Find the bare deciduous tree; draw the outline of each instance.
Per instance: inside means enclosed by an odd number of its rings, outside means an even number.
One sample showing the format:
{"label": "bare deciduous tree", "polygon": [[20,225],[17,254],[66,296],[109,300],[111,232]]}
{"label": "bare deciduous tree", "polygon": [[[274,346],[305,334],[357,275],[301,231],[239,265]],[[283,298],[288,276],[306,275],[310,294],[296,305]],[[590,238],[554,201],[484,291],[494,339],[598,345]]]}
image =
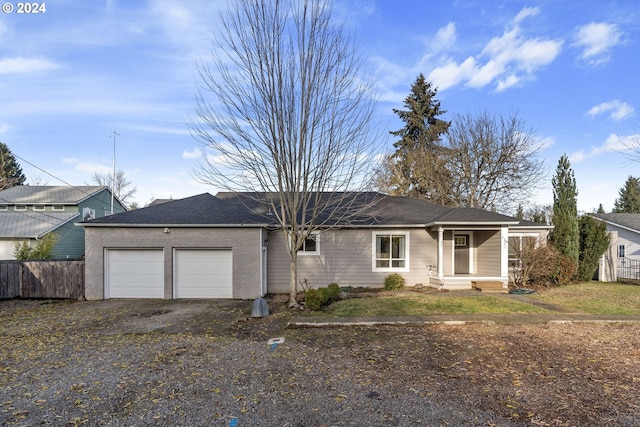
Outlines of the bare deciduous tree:
{"label": "bare deciduous tree", "polygon": [[525,128],[524,122],[515,113],[505,117],[485,111],[477,115],[469,114],[455,116],[447,134],[447,164],[452,180],[452,199],[458,201],[459,206],[487,209],[499,211],[509,211],[520,203],[527,201],[544,176],[543,161],[538,156],[541,146],[530,130]]}
{"label": "bare deciduous tree", "polygon": [[194,135],[203,145],[204,162],[194,173],[200,181],[228,191],[271,192],[271,197],[264,198],[271,206],[273,217],[285,234],[290,262],[290,306],[297,306],[297,252],[313,231],[336,222],[338,218],[354,212],[345,205],[356,199],[349,197],[349,191],[361,188],[373,156],[366,154],[375,151],[375,141],[369,133],[374,104],[369,82],[361,78],[362,60],[354,49],[351,37],[340,27],[333,25],[329,3],[323,1],[267,0],[239,0],[222,19],[222,35],[216,40],[210,65],[200,64],[201,85],[196,95],[195,112],[198,118],[190,123]]}
{"label": "bare deciduous tree", "polygon": [[127,179],[124,170],[117,170],[115,177],[115,185],[112,187],[113,176],[110,174],[101,174],[95,171],[92,177],[92,181],[98,185],[102,186],[106,186],[113,189],[114,194],[120,201],[122,203],[126,205],[133,194],[137,191],[137,187],[130,188],[131,182]]}

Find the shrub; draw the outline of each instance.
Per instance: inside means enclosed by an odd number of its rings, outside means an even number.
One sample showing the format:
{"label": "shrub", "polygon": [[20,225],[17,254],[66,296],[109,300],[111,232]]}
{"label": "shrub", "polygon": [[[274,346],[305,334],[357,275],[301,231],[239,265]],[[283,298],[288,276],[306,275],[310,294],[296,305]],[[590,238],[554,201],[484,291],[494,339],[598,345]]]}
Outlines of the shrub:
{"label": "shrub", "polygon": [[32,259],[41,260],[53,258],[53,250],[59,239],[59,235],[56,233],[49,233],[37,241],[35,247],[30,247],[29,241],[15,242],[13,250],[13,254],[17,260],[28,260]]}
{"label": "shrub", "polygon": [[322,294],[319,290],[315,289],[309,289],[305,291],[305,307],[310,310],[313,311],[317,310],[321,307],[322,303]]}
{"label": "shrub", "polygon": [[336,283],[330,283],[327,288],[329,292],[329,296],[330,300],[334,301],[339,299],[340,292],[340,288],[338,284]]}
{"label": "shrub", "polygon": [[384,290],[396,290],[403,289],[405,285],[405,279],[399,273],[394,273],[389,275],[385,278],[384,285]]}
{"label": "shrub", "polygon": [[329,291],[326,287],[322,287],[317,289],[321,296],[321,305],[325,305],[329,303],[330,297]]}

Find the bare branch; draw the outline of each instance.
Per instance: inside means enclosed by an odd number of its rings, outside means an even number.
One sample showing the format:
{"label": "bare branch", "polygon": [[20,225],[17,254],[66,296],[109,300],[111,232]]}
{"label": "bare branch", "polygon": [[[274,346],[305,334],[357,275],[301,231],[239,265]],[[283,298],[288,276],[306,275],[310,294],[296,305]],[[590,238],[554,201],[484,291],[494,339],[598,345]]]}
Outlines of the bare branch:
{"label": "bare branch", "polygon": [[[351,36],[331,22],[331,10],[325,1],[239,1],[223,19],[223,35],[215,43],[210,64],[200,63],[201,85],[196,93],[195,110],[198,120],[191,123],[192,134],[203,144],[204,163],[193,173],[198,180],[226,191],[267,192],[275,195],[266,199],[278,224],[286,232],[291,264],[295,264],[298,249],[313,230],[331,225],[339,217],[345,218],[354,212],[344,205],[353,203],[350,192],[364,187],[377,147],[370,133],[374,104],[370,82],[361,78],[362,60],[352,46]],[[297,281],[292,266],[291,286],[292,304]]]}

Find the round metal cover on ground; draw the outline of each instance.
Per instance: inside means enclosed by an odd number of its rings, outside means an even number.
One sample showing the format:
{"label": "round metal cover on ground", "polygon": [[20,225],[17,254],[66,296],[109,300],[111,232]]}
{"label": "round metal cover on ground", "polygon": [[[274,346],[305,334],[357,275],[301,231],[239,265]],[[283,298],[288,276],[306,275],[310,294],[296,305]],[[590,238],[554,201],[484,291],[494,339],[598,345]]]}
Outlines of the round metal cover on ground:
{"label": "round metal cover on ground", "polygon": [[264,317],[269,315],[269,310],[268,305],[265,299],[261,297],[254,299],[254,301],[252,307],[251,316],[254,317]]}

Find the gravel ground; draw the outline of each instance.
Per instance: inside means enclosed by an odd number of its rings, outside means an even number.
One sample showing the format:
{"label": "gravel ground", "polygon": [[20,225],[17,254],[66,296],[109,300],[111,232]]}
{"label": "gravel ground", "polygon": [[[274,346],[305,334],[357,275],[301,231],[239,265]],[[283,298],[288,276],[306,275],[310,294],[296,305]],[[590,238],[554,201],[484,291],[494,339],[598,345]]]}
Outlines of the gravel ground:
{"label": "gravel ground", "polygon": [[[261,319],[250,318],[250,301],[104,301],[94,302],[0,301],[0,424],[23,426],[47,425],[128,426],[161,425],[207,426],[509,426],[530,425],[553,426],[640,426],[640,324],[458,325],[359,327],[320,329],[285,329],[288,320],[294,313],[277,299],[269,302],[273,314]],[[267,339],[284,336],[285,343],[270,346]]]}

